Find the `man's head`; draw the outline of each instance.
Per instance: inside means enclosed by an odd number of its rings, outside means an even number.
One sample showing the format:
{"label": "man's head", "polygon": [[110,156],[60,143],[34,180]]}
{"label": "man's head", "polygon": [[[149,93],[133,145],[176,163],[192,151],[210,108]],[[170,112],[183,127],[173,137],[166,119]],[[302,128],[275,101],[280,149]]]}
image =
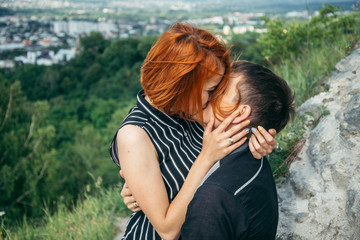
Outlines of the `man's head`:
{"label": "man's head", "polygon": [[[219,125],[221,121],[231,113],[229,110],[234,108],[237,104],[240,115],[235,122],[239,122],[248,118],[251,122],[249,126],[252,127],[262,126],[266,129],[275,128],[277,132],[281,131],[295,114],[294,103],[294,95],[286,81],[268,69],[260,65],[245,61],[237,61],[232,64],[231,80],[228,85],[224,96],[220,99],[221,103],[216,105],[220,106],[218,118],[215,123],[215,128]],[[204,120],[209,119],[213,112],[211,107],[216,104],[210,104],[204,112]]]}

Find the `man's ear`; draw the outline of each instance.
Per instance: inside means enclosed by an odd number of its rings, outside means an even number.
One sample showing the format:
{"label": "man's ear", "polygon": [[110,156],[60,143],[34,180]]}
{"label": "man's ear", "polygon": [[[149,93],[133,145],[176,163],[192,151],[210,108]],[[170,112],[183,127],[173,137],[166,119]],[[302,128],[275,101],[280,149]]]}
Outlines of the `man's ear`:
{"label": "man's ear", "polygon": [[232,123],[239,123],[247,119],[250,115],[251,111],[251,107],[248,105],[240,105],[238,109],[239,112],[240,110],[239,116],[234,119]]}

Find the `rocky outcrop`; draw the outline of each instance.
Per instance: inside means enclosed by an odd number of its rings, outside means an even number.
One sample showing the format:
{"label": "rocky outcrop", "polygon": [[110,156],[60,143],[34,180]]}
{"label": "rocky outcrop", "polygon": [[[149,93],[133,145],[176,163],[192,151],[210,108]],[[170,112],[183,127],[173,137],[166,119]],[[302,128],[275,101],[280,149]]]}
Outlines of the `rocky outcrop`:
{"label": "rocky outcrop", "polygon": [[316,115],[320,106],[325,106],[330,113],[322,118],[317,126],[308,135],[306,143],[296,159],[292,164],[289,170],[289,176],[283,184],[278,185],[279,203],[279,214],[278,238],[283,239],[319,240],[340,239],[347,239],[360,240],[360,234],[360,48],[356,49],[353,53],[339,62],[336,66],[336,70],[327,81],[329,91],[321,93],[305,102],[299,109],[299,113],[311,112]]}

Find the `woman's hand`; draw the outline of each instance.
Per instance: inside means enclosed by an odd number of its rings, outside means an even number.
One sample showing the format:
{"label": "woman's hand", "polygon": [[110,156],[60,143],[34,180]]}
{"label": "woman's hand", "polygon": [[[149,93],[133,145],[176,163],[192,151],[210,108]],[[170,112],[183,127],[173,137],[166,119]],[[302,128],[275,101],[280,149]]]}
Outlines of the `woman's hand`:
{"label": "woman's hand", "polygon": [[257,127],[259,128],[252,128],[251,130],[253,134],[252,135],[249,141],[249,147],[252,154],[256,159],[260,159],[270,153],[277,147],[277,143],[275,139],[276,134],[276,130],[274,129],[270,129],[268,133],[263,127],[259,126]]}
{"label": "woman's hand", "polygon": [[234,119],[240,114],[237,110],[227,118],[213,131],[214,121],[214,117],[211,118],[205,129],[203,137],[203,145],[202,150],[199,156],[202,155],[201,159],[208,161],[212,165],[217,161],[223,158],[234,150],[242,145],[246,140],[245,136],[249,133],[250,129],[240,130],[246,127],[250,122],[249,120],[244,121],[230,126]]}
{"label": "woman's hand", "polygon": [[137,212],[141,210],[140,206],[137,203],[134,197],[131,192],[131,191],[128,187],[126,182],[125,182],[122,189],[121,194],[124,200],[124,203],[128,208],[129,209],[134,212]]}
{"label": "woman's hand", "polygon": [[[121,191],[121,196],[123,197],[124,201],[124,203],[131,211],[136,212],[140,211],[141,209],[136,200],[132,194],[132,193],[126,182],[125,182]],[[120,172],[120,176],[124,178],[122,171],[121,169]]]}

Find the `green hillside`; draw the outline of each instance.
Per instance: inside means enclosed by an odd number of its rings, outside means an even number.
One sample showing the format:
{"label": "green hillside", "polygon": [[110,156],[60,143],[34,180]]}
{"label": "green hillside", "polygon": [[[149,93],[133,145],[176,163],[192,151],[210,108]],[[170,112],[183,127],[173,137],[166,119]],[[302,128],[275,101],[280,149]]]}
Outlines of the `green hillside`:
{"label": "green hillside", "polygon": [[[2,239],[109,239],[114,233],[114,224],[116,217],[130,214],[122,204],[118,186],[122,181],[119,175],[119,169],[109,158],[109,146],[114,134],[129,110],[134,105],[136,94],[140,88],[139,75],[142,62],[156,38],[105,40],[100,33],[93,33],[81,39],[79,53],[76,58],[63,65],[42,66],[32,65],[19,66],[12,70],[0,70],[0,211],[5,213],[0,217]],[[360,39],[360,11],[344,14],[335,13],[338,9],[330,5],[322,9],[319,15],[306,22],[275,20],[266,19],[268,32],[262,35],[255,34],[235,35],[228,40],[233,50],[233,57],[265,64],[287,80],[296,93],[298,106],[312,95],[327,89],[321,82],[333,71],[335,65],[341,58],[349,53]],[[276,177],[279,182],[286,173],[289,165],[299,149],[304,128],[303,117],[299,116],[277,138],[280,147],[269,156]],[[326,109],[319,109],[324,116]],[[320,119],[314,119],[312,126]]]}

